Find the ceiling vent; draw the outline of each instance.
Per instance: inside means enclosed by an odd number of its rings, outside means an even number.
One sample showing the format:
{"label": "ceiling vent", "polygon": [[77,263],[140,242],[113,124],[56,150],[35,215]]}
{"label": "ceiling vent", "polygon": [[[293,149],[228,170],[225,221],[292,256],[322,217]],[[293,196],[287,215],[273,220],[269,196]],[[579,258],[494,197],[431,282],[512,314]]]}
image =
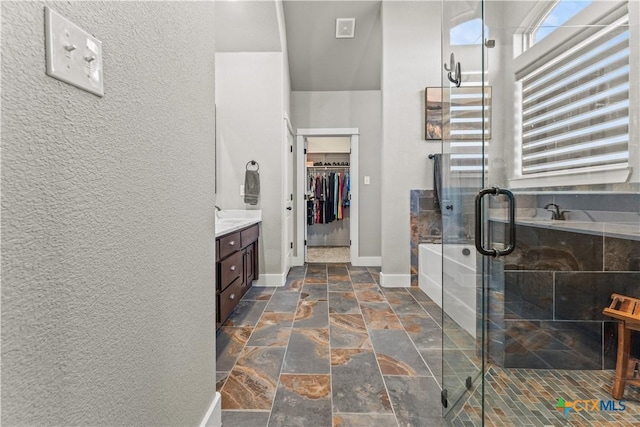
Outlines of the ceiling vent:
{"label": "ceiling vent", "polygon": [[336,38],[354,38],[355,30],[355,18],[336,18]]}

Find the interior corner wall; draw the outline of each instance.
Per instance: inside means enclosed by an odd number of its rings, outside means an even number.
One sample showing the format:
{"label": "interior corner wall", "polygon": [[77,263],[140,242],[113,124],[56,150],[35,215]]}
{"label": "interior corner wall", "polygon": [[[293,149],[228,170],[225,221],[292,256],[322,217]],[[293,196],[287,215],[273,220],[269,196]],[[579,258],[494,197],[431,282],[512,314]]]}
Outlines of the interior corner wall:
{"label": "interior corner wall", "polygon": [[[260,241],[260,274],[282,274],[282,254],[283,178],[283,113],[284,105],[283,60],[281,52],[216,53],[216,89],[218,169],[217,205],[224,209],[262,209],[262,223]],[[261,185],[258,206],[246,205],[239,187],[244,184],[245,166],[251,160],[258,161]]]}
{"label": "interior corner wall", "polygon": [[[199,425],[215,396],[214,157],[214,3],[201,2],[5,2],[1,2],[2,154],[1,228],[2,330],[1,425]],[[101,98],[45,75],[44,7],[45,3],[103,42],[105,95]]]}
{"label": "interior corner wall", "polygon": [[382,147],[382,273],[388,275],[406,275],[405,283],[409,283],[410,267],[410,189],[433,189],[432,165],[428,159],[428,154],[442,151],[440,141],[427,143],[424,139],[424,87],[441,87],[441,1],[395,1],[382,3],[383,70],[382,75],[383,134]]}
{"label": "interior corner wall", "polygon": [[[380,233],[381,215],[381,161],[382,135],[381,125],[381,91],[294,91],[291,93],[293,122],[296,128],[358,128],[360,132],[359,145],[359,172],[361,181],[358,198],[359,206],[359,249],[361,257],[381,257],[381,238]],[[371,185],[362,185],[363,176],[370,176]]]}

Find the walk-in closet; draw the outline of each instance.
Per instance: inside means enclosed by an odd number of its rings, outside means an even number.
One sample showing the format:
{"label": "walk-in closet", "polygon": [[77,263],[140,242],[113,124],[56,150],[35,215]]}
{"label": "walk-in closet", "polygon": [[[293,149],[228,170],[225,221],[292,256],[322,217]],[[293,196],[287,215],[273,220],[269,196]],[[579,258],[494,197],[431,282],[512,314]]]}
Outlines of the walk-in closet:
{"label": "walk-in closet", "polygon": [[351,194],[350,155],[350,137],[345,137],[307,137],[305,198],[306,202],[306,242],[307,246],[306,261],[312,263],[343,263],[350,262],[350,216]]}

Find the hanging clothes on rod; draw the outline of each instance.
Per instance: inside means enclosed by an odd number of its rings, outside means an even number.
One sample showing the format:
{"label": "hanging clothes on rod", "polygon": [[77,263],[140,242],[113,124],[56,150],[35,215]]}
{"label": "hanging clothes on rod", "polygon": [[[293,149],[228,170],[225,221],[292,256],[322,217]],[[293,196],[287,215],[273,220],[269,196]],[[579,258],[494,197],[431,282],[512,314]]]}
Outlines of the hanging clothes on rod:
{"label": "hanging clothes on rod", "polygon": [[307,180],[306,196],[307,202],[307,225],[320,224],[326,224],[344,219],[345,215],[344,209],[348,207],[349,203],[349,169],[344,167],[340,168],[317,168],[315,169],[310,167],[308,171]]}

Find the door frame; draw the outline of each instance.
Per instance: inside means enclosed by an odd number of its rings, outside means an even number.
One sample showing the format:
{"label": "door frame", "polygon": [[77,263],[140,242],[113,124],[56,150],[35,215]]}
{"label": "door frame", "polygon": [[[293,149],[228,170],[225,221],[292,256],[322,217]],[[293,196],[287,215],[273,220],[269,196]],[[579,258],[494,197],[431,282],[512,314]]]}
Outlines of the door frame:
{"label": "door frame", "polygon": [[293,256],[293,265],[299,266],[304,265],[306,258],[306,247],[304,243],[306,236],[306,205],[303,197],[307,171],[305,159],[306,137],[312,136],[316,137],[349,136],[351,148],[350,159],[350,190],[351,194],[350,213],[350,252],[351,264],[355,266],[363,266],[368,264],[359,257],[359,211],[358,194],[359,175],[358,164],[359,152],[358,148],[359,140],[359,128],[303,128],[296,131],[296,166],[297,176],[295,188],[296,198],[295,220],[296,226],[296,245],[298,249]]}
{"label": "door frame", "polygon": [[[291,124],[288,114],[284,111],[283,118],[283,157],[282,162],[283,178],[282,182],[283,186],[282,192],[283,196],[282,234],[282,270],[285,279],[291,266],[296,265],[294,262],[293,249],[290,245],[295,242],[295,205],[294,200],[290,199],[291,192],[295,193],[295,166],[296,159],[293,150],[296,143],[296,134]],[[293,221],[292,234],[293,235],[289,236],[289,217]],[[291,174],[291,190],[289,190],[289,171]],[[291,146],[289,140],[289,134],[292,138]],[[287,209],[294,209],[291,214]]]}

